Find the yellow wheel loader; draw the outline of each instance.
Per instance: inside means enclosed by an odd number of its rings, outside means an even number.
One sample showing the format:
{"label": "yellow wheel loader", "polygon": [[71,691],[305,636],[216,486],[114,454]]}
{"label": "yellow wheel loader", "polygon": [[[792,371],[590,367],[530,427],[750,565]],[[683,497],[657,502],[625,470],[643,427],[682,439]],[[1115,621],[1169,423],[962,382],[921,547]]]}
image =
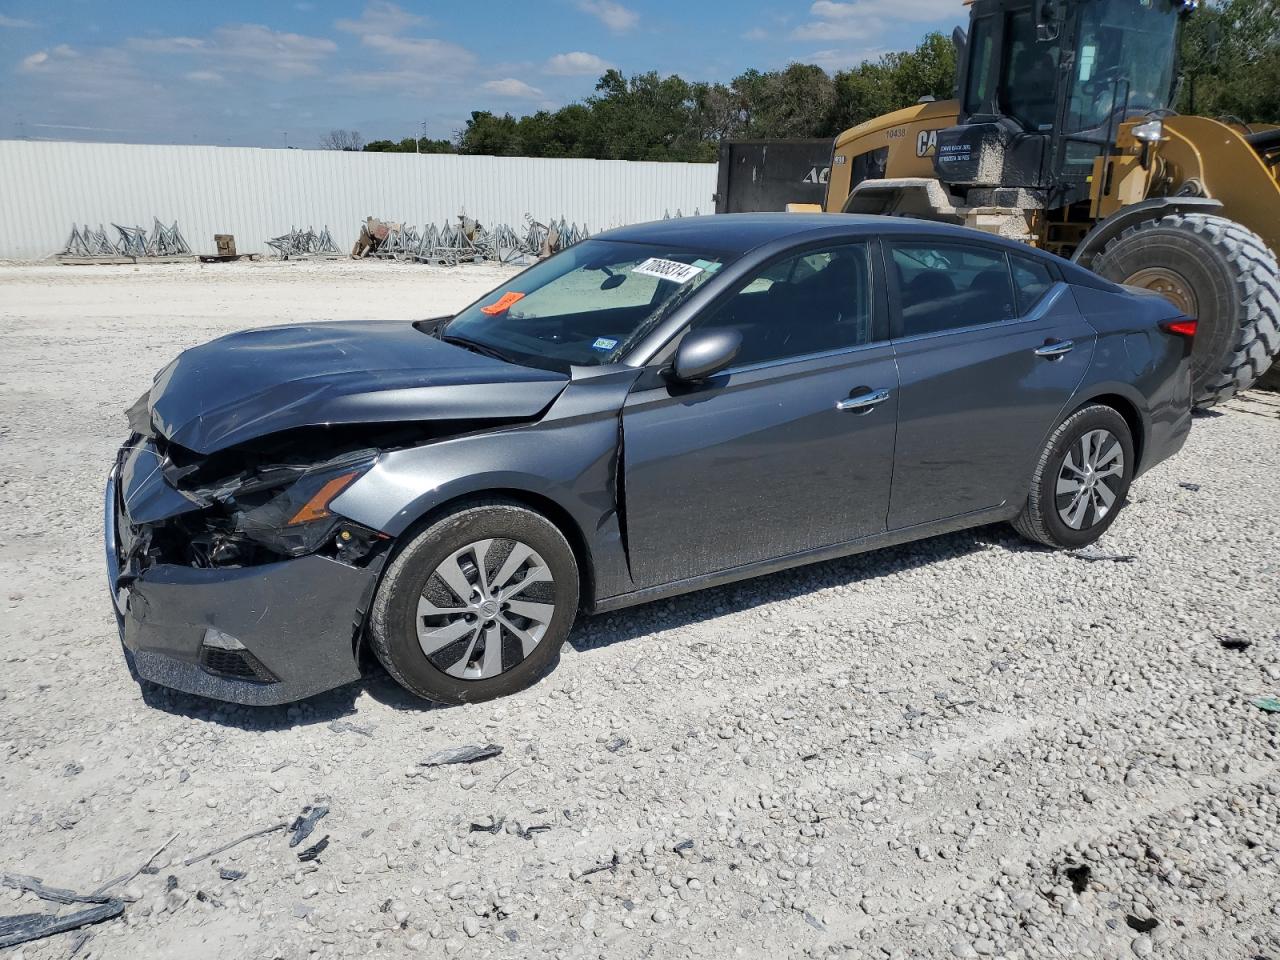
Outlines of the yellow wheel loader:
{"label": "yellow wheel loader", "polygon": [[957,100],[924,102],[864,123],[841,134],[835,142],[825,210],[911,216],[963,224],[1027,242],[1075,260],[1114,281],[1156,290],[1200,322],[1192,356],[1196,405],[1212,405],[1253,384],[1280,351],[1280,272],[1274,252],[1280,250],[1280,127],[1175,114],[1177,30],[1195,4],[1167,0],[973,0],[968,33],[958,30]]}

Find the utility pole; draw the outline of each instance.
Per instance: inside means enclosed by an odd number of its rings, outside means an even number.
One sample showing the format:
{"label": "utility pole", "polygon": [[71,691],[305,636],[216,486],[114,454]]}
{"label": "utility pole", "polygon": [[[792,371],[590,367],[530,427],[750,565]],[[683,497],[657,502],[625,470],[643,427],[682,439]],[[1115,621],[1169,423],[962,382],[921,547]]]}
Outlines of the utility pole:
{"label": "utility pole", "polygon": [[427,122],[424,119],[421,123],[422,132],[421,137],[415,140],[415,153],[421,153],[421,141],[426,139]]}

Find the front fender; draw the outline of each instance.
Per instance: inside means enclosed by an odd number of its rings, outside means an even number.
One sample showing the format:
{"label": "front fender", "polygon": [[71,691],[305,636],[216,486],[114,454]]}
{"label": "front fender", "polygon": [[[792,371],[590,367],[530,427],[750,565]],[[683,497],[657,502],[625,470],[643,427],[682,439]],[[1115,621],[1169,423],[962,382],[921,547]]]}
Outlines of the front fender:
{"label": "front fender", "polygon": [[618,511],[617,477],[619,434],[618,408],[610,402],[586,414],[571,396],[564,405],[577,408],[574,415],[558,419],[555,414],[559,401],[544,421],[473,434],[382,454],[375,466],[334,500],[330,509],[352,520],[396,537],[433,511],[460,498],[505,493],[527,494],[529,499],[554,504],[554,512],[567,516],[578,529],[564,532],[572,538],[575,533],[588,552],[592,582],[600,596],[630,589]]}
{"label": "front fender", "polygon": [[1071,260],[1083,267],[1091,269],[1094,258],[1114,239],[1130,226],[1174,213],[1196,212],[1201,213],[1215,213],[1223,208],[1222,201],[1206,197],[1184,197],[1172,196],[1146,199],[1126,207],[1095,224],[1074,252]]}

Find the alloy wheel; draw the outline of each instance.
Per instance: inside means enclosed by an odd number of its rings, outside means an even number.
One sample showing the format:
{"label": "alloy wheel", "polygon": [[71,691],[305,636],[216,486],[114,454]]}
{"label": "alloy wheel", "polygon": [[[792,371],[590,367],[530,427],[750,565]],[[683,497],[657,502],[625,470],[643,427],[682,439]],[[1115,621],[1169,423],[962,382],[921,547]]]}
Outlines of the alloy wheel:
{"label": "alloy wheel", "polygon": [[1055,489],[1058,513],[1063,522],[1074,531],[1088,529],[1104,519],[1117,505],[1118,492],[1123,482],[1125,466],[1123,446],[1115,435],[1106,429],[1096,429],[1087,432],[1069,449],[1061,467]]}
{"label": "alloy wheel", "polygon": [[454,677],[469,680],[491,679],[510,669],[530,655],[542,640],[555,613],[553,576],[546,562],[529,546],[515,540],[494,538],[476,541],[456,551],[439,564],[427,580],[418,603],[416,621],[418,640],[422,650],[435,667]]}

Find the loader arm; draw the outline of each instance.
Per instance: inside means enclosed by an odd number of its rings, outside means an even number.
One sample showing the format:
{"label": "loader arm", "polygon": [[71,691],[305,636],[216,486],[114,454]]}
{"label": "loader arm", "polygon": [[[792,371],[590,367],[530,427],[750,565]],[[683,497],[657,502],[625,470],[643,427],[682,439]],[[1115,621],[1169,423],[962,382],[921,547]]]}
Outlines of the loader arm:
{"label": "loader arm", "polygon": [[1176,185],[1195,179],[1203,186],[1203,194],[1222,202],[1223,215],[1245,226],[1261,237],[1273,251],[1280,253],[1280,182],[1277,178],[1280,167],[1269,167],[1260,152],[1254,148],[1241,132],[1217,120],[1194,116],[1169,116],[1162,121],[1167,140],[1159,145],[1159,155],[1169,166]]}

